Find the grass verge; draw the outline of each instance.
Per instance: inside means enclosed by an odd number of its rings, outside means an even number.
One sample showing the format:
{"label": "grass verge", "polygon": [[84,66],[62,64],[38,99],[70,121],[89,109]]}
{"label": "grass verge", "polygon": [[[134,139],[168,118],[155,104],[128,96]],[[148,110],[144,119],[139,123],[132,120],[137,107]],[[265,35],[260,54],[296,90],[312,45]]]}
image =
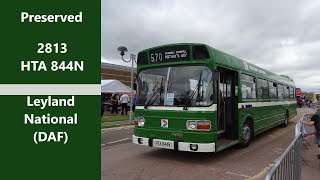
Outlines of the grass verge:
{"label": "grass verge", "polygon": [[[101,123],[108,122],[122,121],[126,121],[127,119],[129,122],[129,115],[115,115],[111,116],[105,116],[101,118]],[[132,115],[134,118],[134,113]]]}
{"label": "grass verge", "polygon": [[111,128],[123,126],[121,125],[104,125],[100,127],[102,128],[101,129]]}

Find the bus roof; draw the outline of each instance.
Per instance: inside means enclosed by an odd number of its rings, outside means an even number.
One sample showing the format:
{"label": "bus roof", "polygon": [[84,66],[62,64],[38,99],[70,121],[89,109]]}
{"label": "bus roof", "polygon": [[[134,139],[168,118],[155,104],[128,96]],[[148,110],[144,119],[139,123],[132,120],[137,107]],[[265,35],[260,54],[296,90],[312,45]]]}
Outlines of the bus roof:
{"label": "bus roof", "polygon": [[206,44],[198,43],[177,43],[175,44],[168,44],[154,47],[146,49],[140,52],[148,51],[159,48],[171,46],[178,46],[182,45],[187,46],[197,46],[201,45],[206,46],[210,54],[211,60],[213,60],[213,63],[219,65],[219,64],[223,66],[228,67],[235,70],[239,70],[244,73],[250,75],[254,75],[263,78],[269,79],[274,81],[292,86],[296,86],[292,78],[286,75],[278,75],[262,68],[255,65],[244,60],[238,58],[226,53],[212,47]]}
{"label": "bus roof", "polygon": [[209,46],[207,46],[210,50],[212,53],[214,62],[225,66],[240,70],[241,71],[249,74],[256,75],[261,77],[265,77],[272,80],[282,83],[289,84],[287,85],[295,86],[295,84],[292,78],[286,75],[278,75],[262,68],[246,61],[238,58],[226,53]]}

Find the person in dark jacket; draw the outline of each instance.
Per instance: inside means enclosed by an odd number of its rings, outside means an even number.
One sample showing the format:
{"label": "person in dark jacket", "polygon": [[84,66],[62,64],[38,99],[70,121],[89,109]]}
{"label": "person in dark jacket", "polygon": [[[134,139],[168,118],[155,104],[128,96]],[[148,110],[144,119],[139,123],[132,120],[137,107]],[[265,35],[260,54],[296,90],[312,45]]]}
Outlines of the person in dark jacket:
{"label": "person in dark jacket", "polygon": [[[305,133],[304,136],[306,136],[314,134],[316,135],[314,143],[318,145],[319,149],[320,147],[320,118],[318,114],[314,114],[311,118],[312,119],[308,122],[302,120],[302,124],[308,126],[314,126],[316,130],[313,132]],[[318,155],[318,159],[320,159],[320,152]]]}
{"label": "person in dark jacket", "polygon": [[133,103],[132,111],[135,112],[136,102],[136,96],[134,96]]}
{"label": "person in dark jacket", "polygon": [[111,114],[114,114],[115,111],[117,115],[118,113],[118,108],[119,102],[117,93],[116,93],[112,95],[111,102],[112,107],[111,112]]}

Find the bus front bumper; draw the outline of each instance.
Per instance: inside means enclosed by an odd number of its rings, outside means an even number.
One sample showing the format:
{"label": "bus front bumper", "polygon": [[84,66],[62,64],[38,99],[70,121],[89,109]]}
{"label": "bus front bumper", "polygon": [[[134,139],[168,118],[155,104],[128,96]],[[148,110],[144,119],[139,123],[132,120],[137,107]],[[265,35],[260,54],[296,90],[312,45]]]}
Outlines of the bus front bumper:
{"label": "bus front bumper", "polygon": [[132,138],[133,143],[135,144],[147,146],[154,147],[169,149],[181,151],[198,152],[215,152],[215,143],[200,143],[182,142],[178,142],[169,140],[155,139],[140,137],[133,135]]}

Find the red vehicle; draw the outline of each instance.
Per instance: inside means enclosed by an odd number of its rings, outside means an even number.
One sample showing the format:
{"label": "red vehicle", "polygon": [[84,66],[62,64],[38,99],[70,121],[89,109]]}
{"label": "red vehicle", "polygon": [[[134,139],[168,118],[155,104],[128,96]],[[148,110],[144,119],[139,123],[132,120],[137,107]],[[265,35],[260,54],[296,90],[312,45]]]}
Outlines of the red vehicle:
{"label": "red vehicle", "polygon": [[296,88],[296,96],[297,106],[301,108],[302,104],[302,100],[301,97],[302,95],[301,88]]}
{"label": "red vehicle", "polygon": [[296,88],[296,97],[301,97],[302,94],[301,89],[302,88]]}

